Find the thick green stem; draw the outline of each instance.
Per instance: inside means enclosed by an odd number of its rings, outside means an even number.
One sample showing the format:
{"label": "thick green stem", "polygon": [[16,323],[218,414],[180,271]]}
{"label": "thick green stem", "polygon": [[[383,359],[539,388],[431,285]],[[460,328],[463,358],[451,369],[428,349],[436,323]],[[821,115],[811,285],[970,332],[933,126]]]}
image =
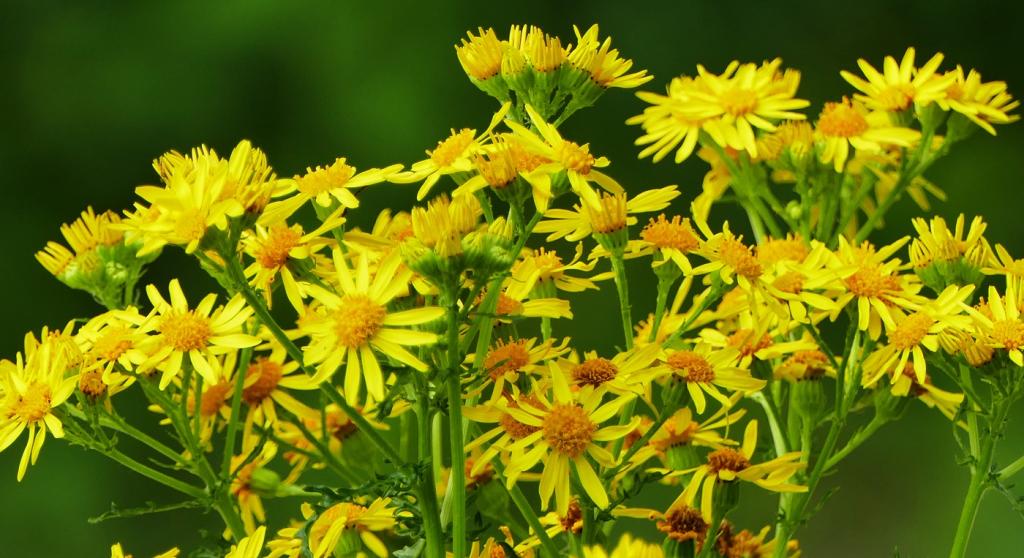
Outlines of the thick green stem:
{"label": "thick green stem", "polygon": [[499,459],[494,464],[495,469],[498,473],[500,485],[505,488],[517,509],[529,525],[540,542],[542,547],[550,557],[554,558],[561,555],[561,553],[547,533],[546,529],[541,522],[518,485],[514,484],[508,488],[505,478],[504,469]]}
{"label": "thick green stem", "polygon": [[[445,554],[444,541],[438,506],[434,477],[432,467],[424,467],[423,477],[417,491],[417,497],[423,517],[423,525],[426,541],[426,557],[431,558],[443,558]],[[428,389],[425,382],[418,382],[420,392],[416,396],[416,417],[418,434],[417,439],[417,453],[420,463],[425,463],[431,459],[431,424]]]}
{"label": "thick green stem", "polygon": [[621,320],[623,329],[625,346],[627,350],[632,349],[633,345],[633,326],[629,296],[628,280],[622,255],[614,255],[610,258],[614,272],[614,278],[617,289],[619,302]]}
{"label": "thick green stem", "polygon": [[467,525],[465,467],[466,463],[462,411],[461,359],[459,349],[458,322],[458,310],[453,289],[449,296],[448,325],[449,374],[446,382],[449,412],[449,435],[451,458],[451,482],[452,486],[451,499],[453,515],[453,550],[455,558],[464,558],[467,554]]}
{"label": "thick green stem", "polygon": [[982,497],[988,486],[988,481],[991,474],[991,467],[996,441],[994,436],[987,436],[983,442],[978,460],[973,466],[970,480],[961,511],[950,554],[950,558],[961,558],[965,556],[968,544]]}

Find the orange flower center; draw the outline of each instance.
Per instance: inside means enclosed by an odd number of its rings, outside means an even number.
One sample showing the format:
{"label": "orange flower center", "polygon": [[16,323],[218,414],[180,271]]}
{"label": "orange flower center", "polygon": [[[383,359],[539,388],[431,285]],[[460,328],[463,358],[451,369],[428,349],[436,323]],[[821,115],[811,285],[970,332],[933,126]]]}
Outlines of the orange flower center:
{"label": "orange flower center", "polygon": [[7,413],[8,418],[16,418],[18,422],[27,423],[34,423],[43,420],[49,413],[51,409],[52,394],[49,386],[41,383],[31,383],[27,388],[15,401],[12,408]]}
{"label": "orange flower center", "polygon": [[752,249],[733,237],[724,237],[719,247],[719,256],[723,263],[734,269],[736,274],[750,279],[754,279],[760,276],[763,271],[761,264],[754,255]]}
{"label": "orange flower center", "polygon": [[877,266],[873,266],[862,267],[843,281],[846,286],[854,295],[871,298],[878,298],[888,293],[899,290],[899,278],[891,275],[883,275]]}
{"label": "orange flower center", "polygon": [[669,538],[676,541],[683,542],[689,540],[695,540],[700,545],[704,540],[709,525],[704,520],[700,511],[688,506],[683,506],[669,511],[662,520],[657,523],[657,528]]}
{"label": "orange flower center", "polygon": [[212,329],[209,321],[206,317],[200,316],[192,311],[181,313],[171,311],[161,321],[158,329],[165,337],[166,342],[177,351],[186,352],[206,348],[209,339],[212,335]]}
{"label": "orange flower center", "polygon": [[687,382],[700,383],[705,383],[712,382],[715,377],[714,367],[702,356],[692,351],[678,351],[669,356],[666,363],[679,375]]}
{"label": "orange flower center", "polygon": [[428,153],[431,159],[437,167],[446,167],[450,166],[464,154],[465,150],[475,141],[475,130],[464,128],[457,132],[453,129],[451,135],[447,138],[439,142],[436,148]]}
{"label": "orange flower center", "polygon": [[991,334],[992,339],[1008,350],[1015,350],[1024,347],[1024,324],[1018,320],[998,320],[993,322]]}
{"label": "orange flower center", "polygon": [[903,350],[911,349],[919,344],[927,334],[929,330],[935,322],[932,318],[922,313],[916,313],[909,316],[904,320],[890,333],[888,337],[890,344],[898,349]]}
{"label": "orange flower center", "polygon": [[759,351],[772,345],[773,341],[770,335],[766,333],[756,340],[753,330],[749,329],[739,329],[728,337],[729,346],[738,349],[743,357],[753,356]]}
{"label": "orange flower center", "polygon": [[518,175],[518,171],[515,163],[507,148],[498,150],[485,156],[479,155],[474,158],[474,164],[479,173],[492,188],[499,189],[506,188]]}
{"label": "orange flower center", "polygon": [[528,364],[530,360],[525,340],[516,340],[507,343],[500,341],[489,352],[485,360],[485,368],[493,381],[507,374],[516,372]]}
{"label": "orange flower center", "polygon": [[209,418],[216,415],[224,405],[233,387],[230,382],[223,381],[209,386],[203,393],[200,400],[200,413],[202,417]]}
{"label": "orange flower center", "polygon": [[673,216],[671,220],[666,219],[665,214],[660,214],[657,219],[651,219],[641,232],[641,238],[659,248],[670,248],[684,252],[688,252],[697,248],[699,242],[690,225],[688,219],[683,219],[679,216]]}
{"label": "orange flower center", "polygon": [[503,293],[499,295],[496,307],[496,314],[503,316],[510,316],[519,315],[523,310],[523,304]]}
{"label": "orange flower center", "polygon": [[742,116],[755,111],[758,105],[758,96],[756,92],[749,89],[735,88],[723,93],[720,98],[720,102],[723,109],[728,113],[737,117]]}
{"label": "orange flower center", "polygon": [[512,440],[518,440],[537,432],[540,428],[520,422],[509,414],[506,413],[501,416],[499,423]]}
{"label": "orange flower center", "polygon": [[858,136],[868,130],[869,124],[866,119],[849,101],[845,100],[839,103],[832,102],[826,103],[817,123],[817,130],[826,136],[846,138]]}
{"label": "orange flower center", "polygon": [[749,461],[742,453],[730,448],[723,448],[714,451],[709,454],[707,458],[707,463],[710,470],[714,473],[724,470],[735,472],[741,471],[751,466]]}
{"label": "orange flower center", "polygon": [[788,238],[778,239],[770,238],[757,247],[757,258],[765,265],[769,265],[782,261],[802,262],[808,254],[808,248],[800,237],[790,237]]}
{"label": "orange flower center", "polygon": [[339,309],[334,313],[335,332],[339,346],[350,348],[358,348],[363,346],[381,329],[387,311],[364,295],[345,295],[342,299]]}
{"label": "orange flower center", "polygon": [[582,511],[577,501],[575,499],[570,502],[567,513],[559,518],[560,523],[565,532],[578,534],[582,529],[583,524],[582,521],[583,518]]}
{"label": "orange flower center", "polygon": [[795,271],[791,271],[781,275],[775,279],[772,285],[777,289],[785,293],[798,294],[802,292],[804,283],[806,277],[800,273]]}
{"label": "orange flower center", "polygon": [[272,227],[268,232],[268,236],[261,241],[255,252],[256,261],[265,269],[278,269],[287,263],[290,251],[299,244],[301,237],[301,232],[291,227],[282,224]]}
{"label": "orange flower center", "polygon": [[544,438],[553,449],[572,458],[582,455],[592,440],[597,427],[589,418],[585,410],[580,406],[573,404],[559,404],[552,408],[543,422],[543,428]]}
{"label": "orange flower center", "polygon": [[253,383],[243,389],[242,398],[248,404],[255,407],[272,394],[277,387],[283,375],[282,365],[265,358],[258,358],[248,368],[246,374],[247,379],[256,375],[257,379]]}
{"label": "orange flower center", "polygon": [[604,383],[615,379],[618,373],[618,367],[608,359],[602,358],[588,359],[573,368],[572,373],[573,378],[581,385],[590,385],[596,387]]}
{"label": "orange flower center", "polygon": [[574,171],[582,175],[587,175],[590,171],[596,160],[590,153],[588,144],[582,146],[570,141],[563,141],[556,149],[556,156],[564,168],[568,170]]}
{"label": "orange flower center", "polygon": [[102,396],[106,391],[107,387],[102,379],[103,373],[101,369],[94,369],[90,371],[82,373],[79,379],[79,388],[82,393],[91,399],[95,400]]}
{"label": "orange flower center", "polygon": [[314,169],[307,168],[307,173],[300,177],[296,177],[296,186],[300,192],[312,197],[344,186],[355,174],[355,168],[346,164],[346,158],[338,158],[333,164],[326,168],[318,166]]}
{"label": "orange flower center", "polygon": [[106,330],[105,334],[95,341],[92,348],[92,353],[107,361],[113,361],[119,358],[126,352],[133,347],[133,343],[128,337],[132,331],[127,328],[122,326],[114,326]]}

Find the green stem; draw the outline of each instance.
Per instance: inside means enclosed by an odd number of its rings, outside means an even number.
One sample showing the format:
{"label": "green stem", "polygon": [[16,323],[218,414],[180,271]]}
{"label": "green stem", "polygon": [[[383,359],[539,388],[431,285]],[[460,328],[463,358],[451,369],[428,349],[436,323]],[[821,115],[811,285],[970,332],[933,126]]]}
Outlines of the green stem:
{"label": "green stem", "polygon": [[546,530],[518,485],[507,486],[505,479],[504,468],[498,459],[494,464],[495,469],[498,473],[500,485],[505,488],[513,503],[536,535],[542,547],[550,557],[554,557],[561,556],[561,553],[552,540],[548,535]]}
{"label": "green stem", "polygon": [[612,254],[611,261],[615,276],[615,282],[618,294],[620,313],[624,336],[626,350],[633,349],[633,324],[631,314],[631,307],[629,299],[629,293],[628,280],[622,255]]}
{"label": "green stem", "polygon": [[[231,403],[231,412],[227,430],[222,462],[222,475],[228,475],[230,471],[230,463],[235,451],[235,442],[239,425],[241,421],[240,413],[242,396],[244,389],[244,385],[252,355],[252,348],[246,348],[241,351],[241,356],[236,374],[235,383]],[[195,399],[199,401],[199,394]]]}
{"label": "green stem", "polygon": [[776,456],[779,457],[788,452],[787,448],[788,446],[785,435],[780,425],[777,414],[771,402],[761,391],[751,394],[749,397],[759,404],[764,410],[772,436]]}
{"label": "green stem", "polygon": [[888,421],[880,418],[876,415],[864,428],[856,432],[850,440],[839,450],[829,457],[825,466],[825,470],[828,471],[836,467],[844,459],[872,436],[879,429]]}
{"label": "green stem", "polygon": [[[445,554],[444,542],[435,486],[435,478],[431,467],[425,465],[422,479],[417,491],[417,496],[423,516],[423,524],[426,540],[426,554],[428,558],[444,558]],[[416,395],[417,443],[417,453],[420,464],[426,464],[431,458],[431,421],[429,403],[426,382],[417,382],[420,392]]]}
{"label": "green stem", "polygon": [[449,375],[446,381],[449,411],[449,436],[451,456],[451,467],[450,476],[452,487],[451,497],[453,517],[453,550],[455,558],[464,558],[467,554],[467,525],[465,467],[466,463],[462,411],[461,360],[459,353],[458,318],[458,307],[456,303],[455,289],[450,290],[448,304],[448,352]]}
{"label": "green stem", "polygon": [[172,477],[154,469],[135,460],[116,449],[108,449],[100,452],[109,458],[123,466],[137,473],[189,496],[201,500],[206,500],[210,497],[206,492],[201,489]]}
{"label": "green stem", "polygon": [[244,522],[235,507],[230,495],[226,492],[221,492],[215,500],[213,506],[221,517],[232,534],[232,538],[237,542],[246,536],[246,532]]}
{"label": "green stem", "polygon": [[961,558],[966,555],[966,551],[977,513],[982,497],[987,487],[991,472],[990,471],[996,443],[994,436],[988,436],[983,442],[978,461],[974,464],[967,492],[964,500],[950,553],[950,558]]}

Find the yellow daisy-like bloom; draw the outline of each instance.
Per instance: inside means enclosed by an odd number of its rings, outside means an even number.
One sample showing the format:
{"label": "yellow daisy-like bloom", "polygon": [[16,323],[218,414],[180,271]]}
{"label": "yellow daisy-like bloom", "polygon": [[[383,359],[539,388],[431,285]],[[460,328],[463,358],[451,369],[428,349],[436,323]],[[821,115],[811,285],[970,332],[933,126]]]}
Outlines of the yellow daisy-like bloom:
{"label": "yellow daisy-like bloom", "polygon": [[75,337],[85,350],[83,371],[99,369],[102,374],[102,381],[109,386],[126,387],[134,382],[134,378],[115,369],[119,366],[123,371],[132,372],[149,358],[145,350],[147,335],[142,328],[146,322],[145,316],[141,315],[135,307],[129,307],[124,310],[117,310],[103,313],[91,319],[81,327]]}
{"label": "yellow daisy-like bloom", "polygon": [[843,172],[850,155],[850,148],[870,153],[882,152],[884,146],[892,145],[906,147],[913,145],[920,137],[920,132],[907,128],[893,125],[888,114],[882,111],[869,112],[858,102],[844,98],[841,102],[827,102],[816,123],[815,132],[824,147],[821,153],[821,160],[825,163],[832,162],[835,172]]}
{"label": "yellow daisy-like bloom", "polygon": [[746,413],[744,409],[732,410],[743,394],[737,394],[732,397],[729,405],[724,405],[702,422],[694,421],[693,412],[688,406],[678,410],[662,425],[645,446],[639,449],[630,459],[631,466],[639,466],[655,456],[665,463],[667,458],[666,454],[670,449],[685,446],[698,446],[718,449],[738,444],[717,431],[725,429],[738,422]]}
{"label": "yellow daisy-like bloom", "polygon": [[550,178],[545,175],[533,176],[533,172],[542,165],[551,163],[550,159],[527,150],[519,139],[510,134],[501,134],[494,137],[491,144],[473,156],[472,163],[478,173],[453,191],[453,195],[461,196],[473,193],[487,187],[499,193],[516,183],[516,179],[521,177],[530,188],[535,207],[542,213],[547,211],[552,195]]}
{"label": "yellow daisy-like bloom", "polygon": [[838,315],[838,311],[856,298],[858,317],[858,328],[862,331],[867,331],[872,339],[877,339],[881,333],[883,323],[890,328],[896,328],[890,307],[898,307],[910,310],[916,309],[920,284],[914,275],[901,274],[902,265],[899,259],[889,258],[910,239],[905,237],[879,249],[866,241],[859,246],[851,246],[845,238],[840,235],[835,264],[842,267],[842,283],[844,291],[835,298],[837,309],[832,314],[833,319]]}
{"label": "yellow daisy-like bloom", "polygon": [[440,141],[434,149],[426,151],[428,158],[412,165],[409,170],[392,176],[391,181],[397,183],[411,183],[423,181],[417,192],[417,201],[423,200],[442,176],[473,171],[473,158],[483,151],[485,144],[490,140],[493,130],[505,117],[511,107],[511,103],[504,103],[498,111],[493,115],[489,124],[482,134],[477,134],[476,130],[468,128],[457,130],[452,129],[450,136]]}
{"label": "yellow daisy-like bloom", "polygon": [[285,349],[272,340],[273,349],[269,355],[263,355],[254,357],[246,370],[241,400],[250,408],[245,420],[246,425],[274,425],[278,420],[278,405],[299,419],[318,418],[319,414],[292,396],[287,390],[315,390],[327,378],[326,374],[309,376],[300,370],[298,363],[287,359]]}
{"label": "yellow daisy-like bloom", "polygon": [[372,168],[357,173],[356,168],[348,164],[346,158],[337,158],[332,164],[326,167],[307,168],[306,175],[296,176],[291,180],[282,180],[282,186],[275,194],[275,198],[285,198],[268,204],[259,219],[259,223],[266,226],[284,223],[286,219],[308,202],[312,201],[321,208],[330,208],[336,203],[346,208],[358,208],[359,202],[352,191],[389,180],[401,170],[402,165],[398,164],[382,168]]}
{"label": "yellow daisy-like bloom", "polygon": [[663,213],[656,218],[651,218],[641,231],[640,238],[643,244],[641,251],[657,252],[661,256],[661,260],[654,260],[653,265],[658,266],[668,261],[672,261],[683,271],[689,274],[693,269],[686,255],[693,252],[700,246],[700,240],[690,223],[689,219],[676,215],[668,220]]}
{"label": "yellow daisy-like bloom", "polygon": [[863,366],[865,373],[863,380],[864,386],[871,386],[882,376],[887,373],[891,374],[893,383],[899,379],[912,356],[912,366],[917,382],[923,384],[927,376],[925,350],[936,352],[940,346],[940,337],[949,329],[964,330],[971,326],[971,320],[963,311],[965,307],[964,303],[970,296],[974,289],[973,285],[961,287],[951,285],[931,301],[909,314],[895,313],[895,327],[887,328],[887,344],[877,349],[865,359]]}
{"label": "yellow daisy-like bloom", "polygon": [[1021,310],[1017,300],[1018,295],[1015,283],[1009,283],[1003,297],[999,293],[995,287],[989,287],[987,300],[981,302],[978,309],[968,308],[969,313],[975,318],[975,326],[978,332],[978,340],[982,345],[995,349],[1005,350],[1011,361],[1018,366],[1024,367],[1024,355],[1021,350],[1024,346],[1024,323],[1021,319]]}
{"label": "yellow daisy-like bloom", "polygon": [[664,554],[660,545],[647,542],[641,539],[634,539],[628,533],[624,533],[619,539],[613,550],[609,554],[603,547],[597,546],[584,547],[583,558],[663,558]]}
{"label": "yellow daisy-like bloom", "polygon": [[244,270],[250,284],[260,289],[269,308],[272,302],[273,284],[279,275],[288,299],[295,308],[302,308],[302,295],[297,281],[290,265],[299,260],[307,260],[315,253],[332,242],[321,236],[346,222],[339,210],[323,221],[321,225],[308,233],[304,233],[302,226],[298,224],[288,225],[282,222],[266,227],[258,224],[242,238],[242,250],[255,260]]}
{"label": "yellow daisy-like bloom", "polygon": [[467,451],[472,451],[487,444],[486,448],[475,461],[470,471],[470,475],[478,475],[499,453],[506,452],[510,445],[538,432],[540,428],[520,421],[507,411],[511,408],[517,408],[527,404],[539,406],[539,401],[534,395],[522,395],[513,385],[512,389],[505,393],[503,398],[492,399],[480,405],[465,407],[464,414],[470,421],[486,424],[495,424],[496,426],[484,432],[466,446]]}
{"label": "yellow daisy-like bloom", "polygon": [[309,547],[315,558],[321,558],[331,555],[340,538],[346,531],[353,530],[357,532],[358,536],[365,548],[375,555],[382,558],[388,556],[388,548],[374,532],[393,530],[396,524],[396,508],[390,506],[391,498],[377,498],[368,505],[353,503],[343,503],[337,504],[320,513],[309,528],[307,534]]}
{"label": "yellow daisy-like bloom", "polygon": [[241,216],[245,211],[245,206],[231,194],[236,186],[230,167],[213,157],[201,157],[188,163],[168,166],[169,175],[164,176],[166,186],[139,186],[135,193],[150,205],[135,203],[135,212],[127,212],[122,225],[132,242],[137,236],[143,243],[137,254],[141,256],[155,252],[168,244],[185,246],[186,253],[194,253],[210,226],[222,230],[227,229],[229,219]]}
{"label": "yellow daisy-like bloom", "polygon": [[180,372],[186,354],[193,368],[210,384],[216,384],[220,379],[209,362],[213,357],[256,345],[260,342],[259,338],[242,332],[244,325],[254,312],[247,306],[241,296],[236,295],[226,305],[214,309],[216,294],[208,294],[194,309],[190,309],[186,298],[177,279],[173,279],[169,285],[169,302],[162,296],[154,285],[148,285],[146,291],[153,308],[153,314],[142,328],[147,331],[155,330],[156,334],[144,341],[149,358],[139,366],[140,372],[147,372],[155,368],[161,370],[160,389],[164,389]]}
{"label": "yellow daisy-like bloom", "polygon": [[[783,325],[790,321],[797,323],[807,323],[819,320],[826,314],[835,310],[835,302],[823,293],[834,289],[839,283],[839,273],[830,265],[833,257],[825,245],[814,240],[809,248],[805,247],[801,239],[793,237],[792,242],[798,243],[806,255],[798,261],[782,260],[770,265],[769,270],[764,279],[766,302],[776,313]],[[759,246],[757,253],[759,261],[763,263],[782,256],[771,251],[783,249],[779,244],[786,241],[769,240],[766,244]]]}
{"label": "yellow daisy-like bloom", "polygon": [[[504,283],[502,292],[498,296],[495,314],[501,322],[506,323],[523,318],[551,318],[556,319],[573,317],[569,301],[555,296],[543,297],[531,297],[531,285],[514,277],[509,277]],[[485,298],[486,291],[478,298],[478,303]]]}
{"label": "yellow daisy-like bloom", "polygon": [[[133,558],[133,555],[124,553],[123,549],[120,543],[117,543],[111,546],[111,558]],[[178,558],[180,551],[178,548],[173,548],[169,550],[153,557],[154,558]]]}
{"label": "yellow daisy-like bloom", "polygon": [[805,119],[804,115],[793,111],[807,107],[809,102],[795,97],[801,75],[795,70],[780,71],[782,60],[778,58],[759,65],[752,63],[740,64],[737,60],[730,63],[721,75],[716,75],[698,64],[698,79],[700,85],[687,89],[684,110],[690,118],[702,121],[702,128],[721,146],[745,151],[752,157],[758,157],[754,128],[770,132],[776,130],[773,121]]}
{"label": "yellow daisy-like bloom", "polygon": [[945,91],[944,97],[937,99],[937,103],[945,110],[953,110],[963,115],[992,135],[997,134],[992,124],[1007,124],[1019,120],[1020,116],[1007,114],[1019,106],[1019,101],[1015,101],[1007,89],[1006,83],[1001,81],[989,82],[982,82],[980,73],[972,68],[965,78],[963,69],[960,65],[946,75],[952,74],[955,78]]}
{"label": "yellow daisy-like bloom", "polygon": [[730,284],[736,281],[738,285],[746,290],[750,290],[753,283],[759,282],[764,270],[752,247],[743,243],[742,236],[738,236],[730,231],[728,222],[724,223],[722,233],[713,233],[703,220],[697,220],[697,225],[706,239],[695,252],[710,261],[692,269],[694,275],[717,273],[724,283]]}
{"label": "yellow daisy-like bloom", "polygon": [[[492,386],[490,401],[494,402],[506,393],[506,385],[518,382],[521,373],[536,373],[542,369],[541,363],[548,359],[564,355],[568,350],[568,338],[556,345],[552,338],[538,344],[536,338],[509,339],[505,340],[499,339],[488,350],[483,363],[483,371]],[[467,363],[475,362],[476,354],[469,354],[466,358]]]}
{"label": "yellow daisy-like bloom", "polygon": [[[777,540],[766,540],[771,527],[765,526],[756,534],[746,529],[734,534],[730,523],[724,521],[716,542],[716,551],[725,558],[766,558],[774,555],[778,542]],[[798,541],[790,540],[783,555],[787,558],[799,558],[801,554]]]}
{"label": "yellow daisy-like bloom", "polygon": [[427,365],[403,347],[433,344],[438,339],[435,333],[401,328],[430,322],[442,317],[444,310],[438,307],[423,307],[400,311],[389,311],[386,306],[407,288],[412,272],[403,265],[399,253],[393,252],[383,259],[371,275],[368,256],[364,253],[359,254],[355,269],[351,269],[342,250],[334,248],[335,271],[332,292],[320,286],[308,286],[307,291],[318,304],[305,310],[299,324],[299,331],[311,339],[304,349],[306,364],[317,364],[317,376],[333,374],[338,367],[345,363],[344,388],[346,399],[353,403],[360,401],[360,388],[364,380],[370,398],[376,401],[384,400],[385,380],[376,351],[420,371],[427,371]]}
{"label": "yellow daisy-like bloom", "polygon": [[266,532],[266,526],[260,526],[249,536],[243,538],[237,545],[233,545],[229,552],[223,558],[259,558],[260,554],[263,550],[263,546]]}
{"label": "yellow daisy-like bloom", "polygon": [[659,162],[675,149],[674,161],[678,164],[686,160],[694,151],[697,146],[704,119],[693,116],[686,111],[687,103],[690,99],[689,91],[704,86],[691,77],[682,76],[672,79],[667,88],[667,96],[649,92],[638,92],[637,97],[651,105],[645,108],[642,114],[626,119],[628,125],[641,125],[645,134],[635,139],[635,145],[645,147],[639,152],[638,158],[652,156],[652,162]]}
{"label": "yellow daisy-like bloom", "polygon": [[588,351],[581,356],[574,353],[568,358],[560,358],[552,360],[549,365],[552,374],[558,373],[569,379],[570,385],[577,389],[589,386],[594,388],[603,387],[611,393],[618,394],[633,393],[637,395],[643,395],[642,380],[656,374],[660,367],[656,362],[661,352],[661,348],[653,343],[615,354],[611,359],[598,356],[597,351]]}
{"label": "yellow daisy-like bloom", "polygon": [[757,464],[750,463],[756,448],[758,427],[756,420],[751,420],[747,425],[740,450],[725,448],[715,450],[708,454],[706,463],[694,469],[679,474],[693,474],[685,488],[669,509],[693,505],[699,492],[701,497],[700,510],[706,521],[713,517],[713,496],[717,485],[739,480],[753,483],[765,489],[776,492],[806,492],[808,487],[789,483],[788,480],[797,472],[806,467],[806,463],[800,462],[802,451],[790,452],[765,462]]}
{"label": "yellow daisy-like bloom", "polygon": [[44,343],[35,347],[30,353],[27,338],[25,355],[18,353],[15,362],[0,360],[0,453],[20,438],[23,431],[28,430],[28,440],[20,460],[17,475],[18,482],[22,480],[30,464],[35,464],[45,441],[47,430],[56,438],[64,437],[62,424],[52,411],[67,400],[78,385],[78,376],[70,366],[66,357],[55,344],[44,338]]}
{"label": "yellow daisy-like bloom", "polygon": [[192,149],[188,156],[173,150],[153,161],[153,167],[166,184],[170,181],[170,177],[177,173],[199,172],[200,160],[208,164],[210,174],[225,173],[225,183],[221,193],[221,199],[233,198],[248,212],[258,213],[265,207],[272,193],[279,185],[263,151],[255,147],[247,140],[241,140],[233,150],[228,159],[222,159],[214,150],[204,146]]}
{"label": "yellow daisy-like bloom", "polygon": [[922,268],[934,263],[949,262],[963,258],[972,265],[980,267],[989,263],[993,256],[988,242],[983,236],[987,225],[979,215],[973,218],[965,237],[965,217],[961,213],[957,218],[953,230],[950,230],[946,222],[942,217],[936,216],[929,222],[922,218],[913,218],[912,223],[917,235],[913,240],[909,249],[910,260],[915,268]]}
{"label": "yellow daisy-like bloom", "polygon": [[601,424],[615,418],[632,396],[618,396],[603,404],[604,389],[585,388],[577,391],[571,390],[568,380],[560,370],[553,368],[551,374],[552,399],[548,399],[543,393],[537,393],[535,399],[522,401],[518,407],[509,407],[505,411],[518,422],[538,430],[509,445],[512,456],[506,470],[507,482],[510,487],[521,474],[531,469],[539,462],[544,462],[539,488],[542,509],[547,510],[551,496],[555,495],[557,513],[565,516],[570,503],[570,472],[574,469],[585,492],[594,504],[603,509],[609,506],[608,496],[587,455],[606,468],[614,465],[614,457],[597,443],[611,441],[627,436],[638,424],[637,417],[625,424],[600,428]]}
{"label": "yellow daisy-like bloom", "polygon": [[660,211],[667,207],[672,200],[680,195],[675,186],[668,186],[645,191],[629,199],[623,194],[602,197],[596,206],[590,206],[585,203],[573,206],[573,210],[561,209],[551,209],[545,215],[546,219],[538,223],[534,229],[535,233],[542,234],[547,233],[547,242],[563,238],[572,242],[577,242],[594,233],[610,234],[638,222],[632,214]]}
{"label": "yellow daisy-like bloom", "polygon": [[569,48],[566,56],[570,64],[578,70],[587,74],[593,82],[604,88],[616,87],[621,88],[635,88],[651,80],[653,76],[647,75],[646,69],[627,74],[634,64],[632,60],[620,58],[617,49],[611,49],[611,37],[606,37],[603,42],[599,40],[599,28],[596,24],[589,27],[585,33],[581,33],[578,27],[574,26],[574,31],[577,38],[577,45]]}
{"label": "yellow daisy-like bloom", "polygon": [[537,133],[516,122],[509,120],[505,123],[513,132],[515,139],[520,142],[525,149],[550,161],[537,167],[525,175],[526,180],[542,191],[551,191],[551,175],[562,171],[566,173],[571,189],[587,203],[597,206],[600,202],[597,194],[589,182],[593,182],[610,193],[617,194],[624,191],[621,185],[612,178],[596,169],[605,167],[610,163],[606,157],[595,158],[590,152],[588,144],[580,145],[563,138],[556,128],[544,120],[530,105],[526,105],[526,110]]}
{"label": "yellow daisy-like bloom", "polygon": [[116,227],[121,221],[120,217],[111,210],[97,215],[90,206],[76,220],[69,224],[62,224],[60,231],[68,246],[52,241],[48,242],[44,249],[36,253],[35,257],[44,268],[58,278],[81,273],[92,273],[101,264],[96,253],[99,248],[121,244],[125,233]]}
{"label": "yellow daisy-like bloom", "polygon": [[735,392],[750,393],[760,390],[766,385],[766,381],[751,377],[749,370],[739,366],[740,352],[734,349],[723,349],[717,350],[706,344],[698,344],[691,350],[680,350],[668,352],[662,359],[666,367],[654,377],[665,377],[669,382],[680,381],[685,383],[697,413],[702,414],[706,407],[706,394],[718,400],[724,406],[731,405],[730,397],[720,391],[719,387]]}
{"label": "yellow daisy-like bloom", "polygon": [[597,289],[597,285],[589,278],[570,275],[570,271],[590,272],[597,263],[593,261],[588,262],[582,261],[583,247],[581,242],[576,247],[573,259],[566,264],[555,251],[546,249],[542,247],[535,250],[529,250],[513,265],[512,272],[513,277],[529,284],[530,293],[552,295],[559,290],[569,292],[582,292],[589,289]]}
{"label": "yellow daisy-like bloom", "polygon": [[840,75],[849,83],[861,92],[854,97],[873,110],[890,111],[902,111],[914,104],[923,106],[943,98],[948,87],[954,82],[955,76],[951,74],[937,74],[936,72],[943,59],[943,53],[937,53],[920,68],[915,67],[915,49],[911,47],[907,49],[899,64],[893,56],[886,56],[883,62],[883,72],[880,72],[864,59],[858,59],[857,63],[864,75],[864,79],[848,71],[841,71]]}

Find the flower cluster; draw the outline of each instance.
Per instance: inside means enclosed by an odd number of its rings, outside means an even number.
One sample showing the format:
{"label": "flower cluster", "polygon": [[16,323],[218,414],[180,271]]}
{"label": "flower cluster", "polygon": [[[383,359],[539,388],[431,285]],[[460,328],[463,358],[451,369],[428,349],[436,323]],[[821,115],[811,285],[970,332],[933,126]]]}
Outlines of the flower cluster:
{"label": "flower cluster", "polygon": [[[1024,468],[1024,461],[993,473],[995,448],[1012,405],[1024,392],[1024,263],[986,238],[984,220],[914,219],[912,235],[882,246],[867,239],[904,192],[921,204],[940,192],[922,174],[974,129],[1013,122],[1016,104],[1001,82],[982,82],[976,71],[940,71],[941,54],[917,68],[913,48],[899,62],[887,57],[881,73],[860,60],[863,76],[841,73],[857,92],[826,105],[813,125],[805,121],[798,74],[776,59],[674,78],[666,94],[638,93],[650,106],[628,122],[643,126],[640,155],[684,161],[695,152],[711,166],[700,193],[675,186],[643,189],[611,178],[608,159],[563,136],[558,124],[612,87],[635,88],[651,79],[589,28],[568,45],[537,28],[514,26],[503,41],[490,28],[468,36],[455,50],[473,84],[502,102],[483,130],[455,129],[419,162],[358,171],[344,158],[280,179],[260,150],[243,140],[225,160],[206,147],[165,154],[154,162],[161,184],[137,188],[138,202],[122,216],[90,210],[61,230],[70,248],[51,241],[36,257],[59,280],[88,292],[107,309],[86,321],[26,336],[23,351],[0,363],[0,452],[27,434],[17,479],[37,460],[48,433],[94,451],[217,512],[225,531],[204,550],[233,558],[329,556],[496,556],[797,557],[796,531],[806,522],[822,478],[915,400],[955,425],[972,468],[968,498],[953,546],[960,557],[983,490]],[[178,279],[136,291],[147,263],[171,246],[190,254],[225,292],[190,298]],[[607,343],[583,347],[568,334],[585,291],[605,292]],[[742,484],[779,495],[778,512],[750,531],[732,524]],[[366,218],[358,211],[363,187],[402,190],[417,183],[419,206]],[[711,225],[710,212],[731,189],[750,223]],[[290,523],[267,516],[264,499],[299,499]],[[665,510],[643,507],[641,491],[654,484],[676,496]],[[659,532],[659,545],[628,535],[609,541],[612,522]],[[136,425],[118,410],[142,398],[154,420]],[[635,317],[633,303],[648,293],[654,312]],[[628,282],[644,272],[656,289],[631,289]]]}

